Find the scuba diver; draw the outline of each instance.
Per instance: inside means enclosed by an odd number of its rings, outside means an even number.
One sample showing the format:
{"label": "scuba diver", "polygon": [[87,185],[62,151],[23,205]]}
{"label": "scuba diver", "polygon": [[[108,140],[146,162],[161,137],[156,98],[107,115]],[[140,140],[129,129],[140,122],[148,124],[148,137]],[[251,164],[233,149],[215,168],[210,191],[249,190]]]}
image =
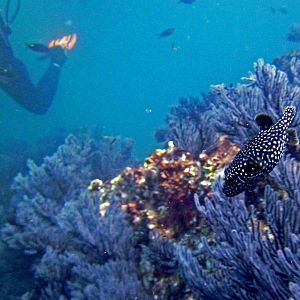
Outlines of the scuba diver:
{"label": "scuba diver", "polygon": [[33,113],[42,115],[47,112],[51,104],[56,93],[62,67],[66,61],[66,57],[65,52],[73,48],[77,40],[76,34],[69,35],[57,40],[50,42],[48,46],[41,44],[26,44],[28,48],[34,51],[45,54],[40,59],[44,59],[48,58],[50,62],[45,72],[36,85],[34,85],[30,78],[26,67],[23,62],[15,57],[11,46],[9,42],[9,36],[11,32],[10,26],[15,19],[19,11],[21,0],[17,0],[16,8],[13,15],[9,17],[10,0],[7,0],[5,9],[4,19],[0,13],[0,88],[17,102],[22,107]]}

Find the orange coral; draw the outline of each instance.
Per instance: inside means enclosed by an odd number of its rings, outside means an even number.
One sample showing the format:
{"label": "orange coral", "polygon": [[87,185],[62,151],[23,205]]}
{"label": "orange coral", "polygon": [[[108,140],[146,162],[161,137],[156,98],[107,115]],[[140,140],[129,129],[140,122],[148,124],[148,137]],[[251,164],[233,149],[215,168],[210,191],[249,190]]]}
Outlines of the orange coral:
{"label": "orange coral", "polygon": [[[180,241],[185,240],[190,244],[190,240],[194,233],[199,232],[200,222],[198,213],[194,206],[193,195],[198,192],[201,199],[211,194],[211,187],[216,177],[232,159],[239,150],[237,146],[231,143],[223,136],[222,136],[218,147],[207,154],[202,154],[199,161],[193,159],[192,155],[188,152],[179,149],[170,144],[169,148],[165,150],[157,150],[145,160],[143,164],[134,168],[126,167],[121,174],[109,182],[104,183],[98,180],[93,181],[90,186],[91,190],[99,190],[104,203],[109,202],[112,194],[117,194],[122,200],[122,207],[124,211],[128,212],[129,219],[146,234],[148,230],[155,230],[162,236]],[[101,214],[103,214],[107,206],[106,204],[101,207]]]}
{"label": "orange coral", "polygon": [[241,149],[237,145],[232,143],[228,140],[226,136],[220,136],[219,143],[218,147],[206,154],[200,154],[200,160],[206,175],[207,185],[211,185],[219,174],[223,171],[226,166],[229,165],[239,151]]}
{"label": "orange coral", "polygon": [[[149,232],[158,233],[160,237],[179,241],[191,247],[197,247],[200,232],[208,236],[209,232],[194,205],[193,197],[196,192],[202,199],[210,194],[212,185],[217,175],[232,159],[238,151],[238,147],[222,137],[219,146],[209,153],[201,155],[199,161],[195,160],[190,153],[179,149],[170,144],[167,150],[157,150],[140,165],[134,168],[125,168],[121,174],[109,182],[104,183],[99,180],[93,181],[90,186],[90,190],[99,191],[103,203],[100,208],[101,215],[105,213],[113,194],[118,195],[122,202],[122,208],[127,214],[129,220],[135,227],[134,233],[138,243],[148,244]],[[161,275],[152,270],[145,270],[143,276],[154,284],[150,289],[162,299],[180,283],[179,275],[169,276]],[[188,291],[185,299],[194,299],[189,297]]]}
{"label": "orange coral", "polygon": [[172,146],[165,150],[156,150],[151,156],[147,158],[143,164],[135,168],[127,168],[117,177],[103,186],[101,181],[91,183],[91,189],[97,189],[101,191],[103,201],[109,201],[112,193],[116,193],[122,200],[122,207],[128,214],[131,221],[137,226],[146,226],[148,230],[155,230],[162,236],[177,240],[181,239],[184,234],[193,230],[199,225],[199,215],[194,207],[193,194],[199,191],[202,173],[200,162],[193,160],[192,155],[185,151],[180,150]]}

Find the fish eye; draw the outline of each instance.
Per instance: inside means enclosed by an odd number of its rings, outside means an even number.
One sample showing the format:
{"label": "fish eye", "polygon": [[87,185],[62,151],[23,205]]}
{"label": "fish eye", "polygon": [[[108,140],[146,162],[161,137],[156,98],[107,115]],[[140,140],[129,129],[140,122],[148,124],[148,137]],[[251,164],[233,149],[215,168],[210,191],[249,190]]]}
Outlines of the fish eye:
{"label": "fish eye", "polygon": [[255,172],[259,172],[260,171],[260,167],[259,164],[249,161],[251,162],[245,163],[243,168],[246,174],[247,173],[253,173],[255,170]]}

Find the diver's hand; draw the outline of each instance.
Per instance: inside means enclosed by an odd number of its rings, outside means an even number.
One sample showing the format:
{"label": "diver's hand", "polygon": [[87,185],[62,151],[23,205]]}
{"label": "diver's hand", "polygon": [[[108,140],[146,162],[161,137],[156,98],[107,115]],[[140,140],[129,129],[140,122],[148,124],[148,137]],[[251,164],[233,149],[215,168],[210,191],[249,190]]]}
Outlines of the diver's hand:
{"label": "diver's hand", "polygon": [[63,50],[60,46],[56,46],[56,47],[51,48],[49,52],[49,55],[52,63],[58,65],[60,67],[61,67],[65,64],[67,57],[66,57],[64,49]]}

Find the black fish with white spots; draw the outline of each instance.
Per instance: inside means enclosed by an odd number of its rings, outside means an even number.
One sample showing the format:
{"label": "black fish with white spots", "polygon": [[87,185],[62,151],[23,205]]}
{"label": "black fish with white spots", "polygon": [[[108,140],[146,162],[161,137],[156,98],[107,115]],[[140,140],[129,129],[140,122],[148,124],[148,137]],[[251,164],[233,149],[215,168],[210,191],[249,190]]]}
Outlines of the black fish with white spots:
{"label": "black fish with white spots", "polygon": [[269,115],[261,114],[256,117],[256,121],[261,129],[255,138],[246,143],[231,163],[225,170],[225,182],[223,187],[223,191],[226,196],[231,197],[238,195],[244,191],[253,189],[259,181],[263,180],[267,174],[271,172],[278,163],[286,147],[286,143],[296,144],[298,142],[295,130],[289,128],[296,114],[296,109],[292,106],[288,106],[285,110],[283,116],[274,124],[273,119]]}

